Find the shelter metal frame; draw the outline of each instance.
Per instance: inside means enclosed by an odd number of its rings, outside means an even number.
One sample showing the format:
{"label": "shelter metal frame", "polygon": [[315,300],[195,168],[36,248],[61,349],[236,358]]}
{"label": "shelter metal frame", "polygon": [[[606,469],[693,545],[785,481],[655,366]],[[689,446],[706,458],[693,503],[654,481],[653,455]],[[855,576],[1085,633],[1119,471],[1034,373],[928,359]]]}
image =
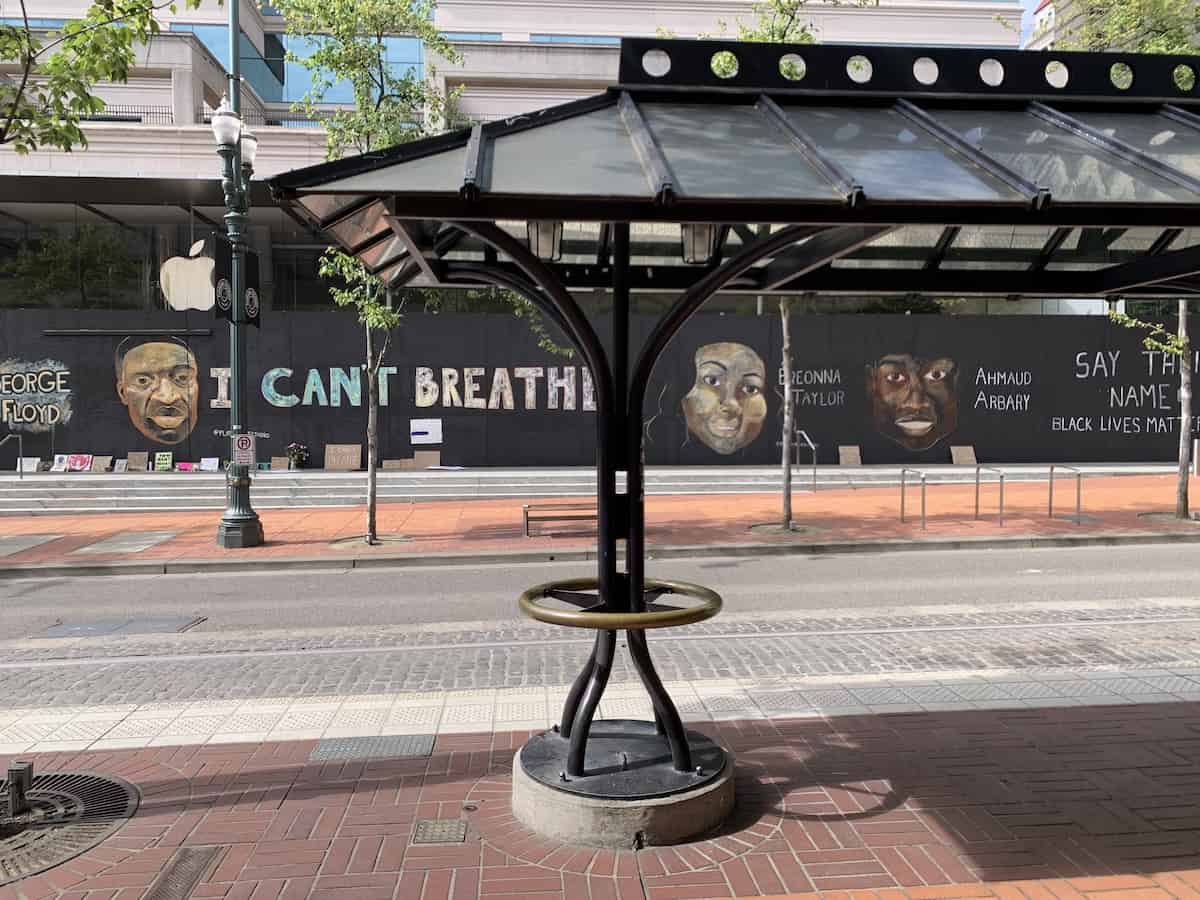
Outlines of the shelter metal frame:
{"label": "shelter metal frame", "polygon": [[[1200,101],[1194,57],[907,47],[781,45],[637,38],[622,41],[619,83],[594,97],[279,176],[270,185],[279,202],[336,240],[390,285],[493,285],[522,294],[579,349],[595,384],[598,521],[598,592],[559,591],[560,600],[592,610],[635,614],[662,604],[646,586],[642,423],[647,385],[655,363],[684,322],[718,292],[1087,297],[1180,296],[1200,292],[1200,241],[1189,236],[1200,223]],[[587,735],[611,671],[618,636],[599,629],[591,654],[569,691],[560,725],[569,746],[566,775],[584,777]],[[654,668],[644,630],[630,628],[627,643],[678,773],[690,769],[690,752],[680,716]],[[668,292],[675,297],[639,347],[629,340],[632,292]],[[547,259],[519,237],[520,222],[580,222]],[[714,228],[710,256],[700,265],[681,264],[673,228]],[[600,288],[612,293],[612,332],[603,341],[573,291]],[[733,54],[734,74],[712,66],[717,54]],[[1117,64],[1134,72],[1132,84],[1117,83]],[[1055,65],[1070,74],[1060,87],[1050,73]],[[620,540],[626,541],[626,569],[617,568]],[[616,491],[621,471],[627,474],[626,493]]]}

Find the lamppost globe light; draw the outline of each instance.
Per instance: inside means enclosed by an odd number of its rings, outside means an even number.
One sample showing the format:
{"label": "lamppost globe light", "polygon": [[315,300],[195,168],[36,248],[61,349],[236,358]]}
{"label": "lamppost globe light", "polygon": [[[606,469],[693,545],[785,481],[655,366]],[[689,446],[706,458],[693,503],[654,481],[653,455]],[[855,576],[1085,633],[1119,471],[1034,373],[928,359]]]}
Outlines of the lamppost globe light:
{"label": "lamppost globe light", "polygon": [[239,116],[230,108],[227,98],[222,98],[220,105],[211,117],[211,125],[214,136],[219,146],[231,147],[236,145],[242,132],[242,122]]}
{"label": "lamppost globe light", "polygon": [[250,128],[244,126],[241,131],[240,143],[241,151],[241,163],[243,167],[253,171],[258,145],[258,140],[256,135],[252,132]]}

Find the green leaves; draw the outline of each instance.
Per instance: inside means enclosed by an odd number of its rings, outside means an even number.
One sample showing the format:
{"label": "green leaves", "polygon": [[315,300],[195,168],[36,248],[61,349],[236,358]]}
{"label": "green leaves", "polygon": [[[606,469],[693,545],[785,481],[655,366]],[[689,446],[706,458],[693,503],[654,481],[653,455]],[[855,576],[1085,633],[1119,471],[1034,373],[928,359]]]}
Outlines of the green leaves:
{"label": "green leaves", "polygon": [[455,63],[459,55],[433,24],[433,3],[428,0],[279,0],[275,5],[285,17],[288,35],[303,43],[301,52],[289,50],[288,59],[306,68],[312,79],[311,89],[297,106],[311,116],[316,114],[330,88],[342,84],[349,85],[355,107],[338,109],[327,121],[327,154],[332,160],[352,151],[362,153],[382,149],[439,131],[446,119],[446,100],[421,70],[391,59],[392,42],[402,35],[422,41],[426,54],[432,54]]}
{"label": "green leaves", "polygon": [[[21,24],[0,25],[0,62],[17,69],[0,82],[0,144],[8,144],[22,155],[46,146],[68,151],[88,143],[80,125],[82,117],[103,112],[104,102],[91,92],[97,82],[124,82],[135,59],[135,49],[161,30],[154,13],[173,4],[156,4],[149,0],[98,0],[87,9],[82,18],[69,22],[57,31],[41,31],[29,25],[25,2],[21,2]],[[186,0],[186,8],[197,8],[200,0]]]}
{"label": "green leaves", "polygon": [[1149,332],[1143,339],[1143,345],[1148,349],[1179,357],[1185,356],[1187,352],[1188,342],[1159,323],[1147,322],[1114,310],[1109,313],[1110,320],[1124,327]]}
{"label": "green leaves", "polygon": [[1088,0],[1073,7],[1061,18],[1065,25],[1064,32],[1056,42],[1059,48],[1096,51],[1115,50],[1149,53],[1185,54],[1194,52],[1197,28],[1200,23],[1198,8],[1194,0]]}

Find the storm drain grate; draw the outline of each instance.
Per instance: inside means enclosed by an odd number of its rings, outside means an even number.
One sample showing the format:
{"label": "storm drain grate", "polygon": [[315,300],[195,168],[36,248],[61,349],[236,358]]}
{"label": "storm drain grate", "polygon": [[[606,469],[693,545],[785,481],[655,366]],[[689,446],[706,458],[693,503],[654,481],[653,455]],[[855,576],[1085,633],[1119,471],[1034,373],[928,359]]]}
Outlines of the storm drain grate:
{"label": "storm drain grate", "polygon": [[380,736],[322,739],[310,754],[309,762],[399,758],[408,757],[423,757],[431,755],[435,739],[435,735],[386,735]]}
{"label": "storm drain grate", "polygon": [[148,892],[144,896],[144,900],[178,900],[189,897],[196,886],[215,860],[222,848],[213,846],[211,847],[182,848],[175,852]]}
{"label": "storm drain grate", "polygon": [[[70,860],[101,843],[134,814],[139,802],[137,789],[123,779],[84,772],[59,772],[35,776],[27,795],[32,810],[19,820],[24,827],[19,831],[0,832],[0,887],[40,873]],[[7,784],[0,780],[0,797],[7,797]]]}
{"label": "storm drain grate", "polygon": [[459,819],[427,819],[416,821],[412,840],[412,844],[461,843],[466,841],[467,825],[466,821]]}

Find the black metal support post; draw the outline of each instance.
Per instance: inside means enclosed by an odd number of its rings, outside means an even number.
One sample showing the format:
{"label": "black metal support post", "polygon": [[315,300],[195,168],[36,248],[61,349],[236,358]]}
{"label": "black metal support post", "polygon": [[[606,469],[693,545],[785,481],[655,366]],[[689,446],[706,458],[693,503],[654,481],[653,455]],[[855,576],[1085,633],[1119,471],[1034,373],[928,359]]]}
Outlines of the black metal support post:
{"label": "black metal support post", "polygon": [[[248,220],[249,190],[249,171],[242,166],[240,144],[221,145],[218,150],[223,162],[223,185],[226,207],[225,221],[231,249],[231,272],[232,302],[230,325],[230,463],[227,473],[227,506],[218,527],[217,544],[224,548],[242,548],[258,546],[264,542],[262,523],[251,505],[250,492],[251,480],[248,466],[233,464],[234,450],[239,436],[245,433],[246,387],[245,231]],[[240,112],[240,94],[238,2],[230,2],[228,6],[230,42],[229,104],[235,116]]]}

